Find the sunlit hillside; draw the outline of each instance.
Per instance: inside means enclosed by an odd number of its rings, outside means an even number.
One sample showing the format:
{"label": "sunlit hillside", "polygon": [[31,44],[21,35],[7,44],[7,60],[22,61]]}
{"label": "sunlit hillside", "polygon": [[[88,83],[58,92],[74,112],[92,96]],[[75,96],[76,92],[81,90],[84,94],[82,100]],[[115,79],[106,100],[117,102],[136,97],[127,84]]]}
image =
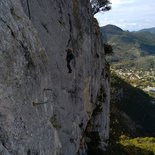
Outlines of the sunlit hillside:
{"label": "sunlit hillside", "polygon": [[150,29],[146,31],[132,32],[124,31],[118,27],[113,25],[109,25],[101,28],[102,35],[106,35],[108,44],[112,45],[113,49],[113,54],[107,57],[107,62],[108,60],[111,65],[111,113],[110,134],[110,138],[108,150],[106,154],[109,155],[155,155],[155,124],[154,126],[155,118],[155,54],[155,35],[149,32]]}

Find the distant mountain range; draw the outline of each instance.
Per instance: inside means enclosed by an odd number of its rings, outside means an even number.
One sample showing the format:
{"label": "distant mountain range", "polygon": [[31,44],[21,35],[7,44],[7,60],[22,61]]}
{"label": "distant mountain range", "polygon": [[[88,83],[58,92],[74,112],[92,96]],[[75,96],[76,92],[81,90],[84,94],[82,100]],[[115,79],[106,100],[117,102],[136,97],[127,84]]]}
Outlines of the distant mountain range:
{"label": "distant mountain range", "polygon": [[149,32],[153,34],[155,34],[155,27],[151,28],[145,29],[143,29],[138,32]]}
{"label": "distant mountain range", "polygon": [[150,66],[154,68],[155,68],[155,28],[145,29],[135,32],[124,31],[120,28],[116,26],[112,25],[106,25],[108,26],[104,26],[100,29],[104,37],[106,36],[107,42],[112,45],[114,53],[109,59],[111,63],[120,63],[125,65],[126,64],[132,66],[144,67],[144,69],[150,68]]}

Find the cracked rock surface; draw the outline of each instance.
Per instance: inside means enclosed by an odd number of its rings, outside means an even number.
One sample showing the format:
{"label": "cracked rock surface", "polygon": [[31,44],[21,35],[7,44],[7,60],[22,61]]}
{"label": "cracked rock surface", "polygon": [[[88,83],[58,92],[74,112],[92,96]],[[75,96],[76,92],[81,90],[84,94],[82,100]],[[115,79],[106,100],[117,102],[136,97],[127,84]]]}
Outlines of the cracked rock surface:
{"label": "cracked rock surface", "polygon": [[[81,148],[80,143],[85,134],[85,130],[88,126],[88,122],[92,121],[91,132],[96,130],[101,138],[101,147],[104,148],[105,142],[108,138],[109,128],[109,82],[105,65],[105,58],[98,26],[92,16],[89,0],[12,0],[2,0],[0,3],[0,155],[74,155],[79,153]],[[68,73],[65,50],[71,47],[74,49],[75,60],[71,61],[72,73]],[[98,95],[100,92],[101,84],[105,92],[104,100],[98,102]],[[102,107],[102,111],[95,116],[93,115],[95,108],[99,103]]]}

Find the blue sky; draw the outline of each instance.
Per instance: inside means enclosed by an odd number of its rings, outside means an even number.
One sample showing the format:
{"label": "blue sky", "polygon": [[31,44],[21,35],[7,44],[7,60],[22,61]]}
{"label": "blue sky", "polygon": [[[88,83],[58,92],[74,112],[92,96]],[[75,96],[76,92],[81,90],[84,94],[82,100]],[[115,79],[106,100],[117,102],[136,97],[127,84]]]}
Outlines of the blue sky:
{"label": "blue sky", "polygon": [[125,30],[134,31],[139,30],[144,28],[148,28],[155,27],[155,0],[111,0],[112,4],[112,8],[111,10],[107,12],[101,13],[96,14],[95,16],[98,20],[99,21],[99,25],[102,26],[109,24],[112,24],[117,26]]}

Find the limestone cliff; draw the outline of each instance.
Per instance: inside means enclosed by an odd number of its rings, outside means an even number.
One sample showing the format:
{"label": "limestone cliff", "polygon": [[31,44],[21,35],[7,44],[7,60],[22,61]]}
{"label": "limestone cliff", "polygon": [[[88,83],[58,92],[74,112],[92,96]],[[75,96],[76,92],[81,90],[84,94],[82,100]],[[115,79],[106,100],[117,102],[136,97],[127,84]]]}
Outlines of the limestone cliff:
{"label": "limestone cliff", "polygon": [[[108,138],[109,126],[109,88],[108,73],[106,66],[104,52],[97,23],[93,18],[91,12],[91,8],[89,4],[89,0],[0,0],[0,155],[71,155],[80,154],[86,150],[91,148],[91,144],[96,143],[93,136],[98,137],[98,147],[104,149]],[[73,72],[69,74],[67,69],[66,54],[65,50],[70,47],[74,48],[74,53],[75,59],[71,63]]]}

